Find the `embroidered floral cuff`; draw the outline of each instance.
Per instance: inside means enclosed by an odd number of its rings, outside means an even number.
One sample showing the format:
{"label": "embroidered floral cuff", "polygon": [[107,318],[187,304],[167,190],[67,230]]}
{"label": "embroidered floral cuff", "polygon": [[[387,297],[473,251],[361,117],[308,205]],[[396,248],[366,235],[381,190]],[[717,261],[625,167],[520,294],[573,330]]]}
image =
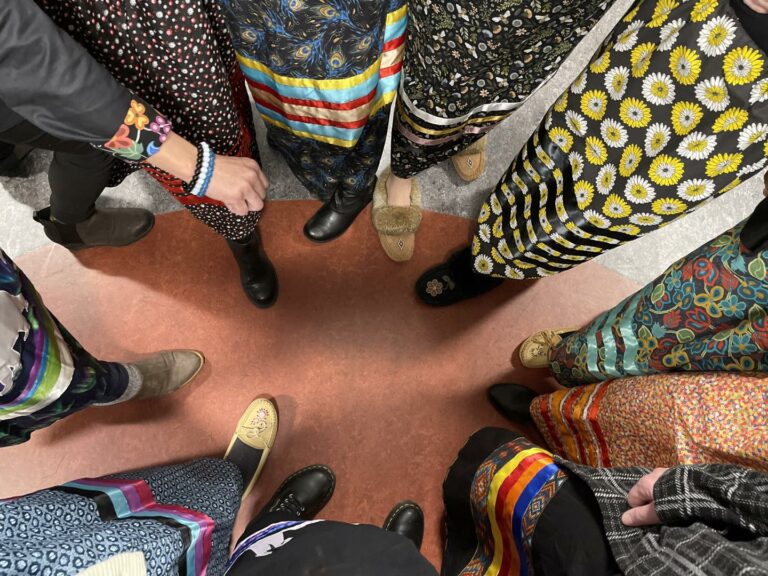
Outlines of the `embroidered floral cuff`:
{"label": "embroidered floral cuff", "polygon": [[151,106],[139,98],[134,96],[122,124],[112,138],[102,145],[95,146],[123,160],[139,162],[148,158],[159,151],[166,139],[172,128],[172,124]]}

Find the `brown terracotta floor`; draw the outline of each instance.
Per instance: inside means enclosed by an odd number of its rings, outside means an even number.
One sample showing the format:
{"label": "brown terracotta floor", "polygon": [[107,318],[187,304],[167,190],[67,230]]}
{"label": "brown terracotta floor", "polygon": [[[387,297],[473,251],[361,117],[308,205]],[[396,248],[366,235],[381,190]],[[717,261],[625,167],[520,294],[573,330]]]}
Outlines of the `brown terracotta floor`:
{"label": "brown terracotta floor", "polygon": [[0,450],[0,498],[15,495],[76,478],[223,453],[242,409],[257,395],[273,395],[279,407],[281,420],[277,444],[262,479],[242,509],[236,531],[285,476],[299,467],[319,462],[331,465],[338,475],[337,492],[323,514],[326,518],[380,524],[393,503],[409,497],[421,503],[428,514],[424,552],[436,565],[440,558],[441,484],[446,471],[468,435],[485,425],[508,426],[485,401],[485,387],[500,380],[541,383],[542,375],[509,366],[512,350],[536,329],[582,323],[637,289],[632,283],[594,263],[533,284],[510,283],[486,297],[443,310],[419,305],[411,288],[419,274],[468,238],[471,222],[428,212],[418,239],[417,256],[405,266],[390,262],[380,249],[367,212],[346,236],[330,245],[314,246],[300,234],[302,225],[317,207],[317,202],[272,202],[263,222],[263,235],[281,277],[280,302],[267,312],[251,307],[241,293],[234,263],[224,243],[185,212],[160,216],[152,234],[136,245],[121,249],[95,249],[74,255],[55,246],[26,256],[19,261],[50,307],[91,352],[106,359],[125,360],[159,349],[189,346],[204,351],[209,362],[197,381],[170,398],[84,411],[34,435],[28,444]]}

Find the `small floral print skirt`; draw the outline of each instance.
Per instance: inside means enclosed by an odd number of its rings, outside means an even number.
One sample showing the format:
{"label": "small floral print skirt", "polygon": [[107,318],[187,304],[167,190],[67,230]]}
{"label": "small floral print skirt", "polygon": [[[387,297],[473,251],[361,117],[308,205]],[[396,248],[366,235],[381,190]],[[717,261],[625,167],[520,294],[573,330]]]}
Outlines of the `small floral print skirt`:
{"label": "small floral print skirt", "polygon": [[720,463],[734,464],[768,472],[768,376],[764,373],[734,373],[714,372],[666,374],[625,378],[556,392],[537,397],[531,405],[531,415],[551,450],[556,454],[570,461],[595,467],[620,467],[635,466],[652,467]]}
{"label": "small floral print skirt", "polygon": [[403,72],[404,80],[399,90],[392,147],[392,169],[396,175],[405,178],[411,177],[465,149],[501,122],[557,71],[560,64],[603,15],[614,0],[537,0],[530,2],[519,0],[484,0],[462,3],[444,0],[411,0],[406,53]]}
{"label": "small floral print skirt", "polygon": [[[173,124],[173,130],[194,144],[205,141],[219,154],[259,159],[251,110],[242,74],[238,68],[222,11],[217,0],[165,0],[161,3],[114,0],[36,0],[54,22],[81,44],[122,84],[160,111],[163,116],[151,119],[158,125],[159,142],[164,141],[166,120]],[[237,216],[216,200],[193,196],[184,190],[182,181],[147,164],[116,162],[112,182],[115,186],[130,173],[143,167],[197,218],[228,239],[239,239],[249,236],[256,227],[260,214],[253,211],[246,216]]]}
{"label": "small floral print skirt", "polygon": [[727,0],[641,0],[621,22],[586,69],[555,104],[482,208],[472,245],[475,269],[480,273],[514,279],[543,277],[567,270],[621,244],[647,234],[734,187],[761,170],[768,160],[768,57],[746,33]]}
{"label": "small floral print skirt", "polygon": [[748,251],[740,242],[742,223],[677,262],[657,279],[607,312],[582,329],[567,336],[552,351],[551,370],[560,383],[567,386],[584,385],[620,377],[675,372],[758,372],[768,370],[768,285],[766,281],[768,250],[755,253]]}

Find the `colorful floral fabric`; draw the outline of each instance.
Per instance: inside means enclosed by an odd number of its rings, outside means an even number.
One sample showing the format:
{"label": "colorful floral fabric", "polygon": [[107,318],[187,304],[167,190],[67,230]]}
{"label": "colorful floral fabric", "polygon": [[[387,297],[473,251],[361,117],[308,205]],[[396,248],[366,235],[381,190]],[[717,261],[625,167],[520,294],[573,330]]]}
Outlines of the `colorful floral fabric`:
{"label": "colorful floral fabric", "polygon": [[567,336],[553,349],[551,368],[556,378],[566,386],[583,385],[619,377],[678,371],[723,371],[746,372],[768,370],[768,287],[766,271],[768,267],[768,250],[752,254],[740,244],[742,223],[672,265],[665,273],[642,289],[599,317],[584,328]]}
{"label": "colorful floral fabric", "polygon": [[762,169],[768,160],[768,57],[745,32],[727,0],[641,0],[622,21],[586,69],[554,105],[481,210],[472,248],[477,272],[515,279],[536,278],[561,272],[656,229],[714,197],[730,190]]}
{"label": "colorful floral fabric", "polygon": [[143,552],[148,576],[167,576],[173,574],[184,576],[221,576],[224,572],[233,524],[239,508],[242,485],[241,473],[230,461],[214,459],[204,459],[183,464],[143,470],[95,479],[82,479],[0,503],[0,573],[27,576],[46,574],[73,576],[92,566],[126,552]]}
{"label": "colorful floral fabric", "polygon": [[[124,125],[109,143],[128,160],[138,160],[163,141],[169,121],[173,123],[174,131],[193,143],[207,142],[217,154],[247,157],[259,160],[250,103],[219,2],[208,0],[164,0],[160,3],[117,0],[36,0],[56,24],[72,36],[123,85],[161,111],[160,117],[150,113],[154,109],[138,98],[127,114]],[[200,198],[187,193],[181,180],[147,164],[116,162],[111,184],[116,185],[131,172],[141,168],[148,172],[197,218],[226,238],[235,240],[251,236],[261,214],[252,212],[245,216],[234,215],[221,203],[206,197]]]}
{"label": "colorful floral fabric", "polygon": [[598,21],[612,1],[574,0],[555,1],[487,0],[463,3],[443,0],[412,0],[409,4],[410,15],[403,83],[399,92],[392,148],[392,170],[399,177],[411,177],[466,148],[497,125],[519,106],[557,70],[561,62]]}
{"label": "colorful floral fabric", "polygon": [[157,153],[172,129],[171,123],[152,107],[141,99],[134,97],[127,112],[124,120],[115,134],[109,141],[96,147],[125,160],[142,161]]}
{"label": "colorful floral fabric", "polygon": [[62,418],[96,403],[110,403],[123,395],[128,384],[128,374],[120,364],[97,361],[75,340],[48,310],[31,283],[6,254],[0,250],[0,447],[26,442],[33,431],[50,425]]}
{"label": "colorful floral fabric", "polygon": [[623,467],[627,466],[670,467],[680,464],[726,463],[740,465],[768,472],[768,375],[757,373],[679,373],[625,378],[561,391],[537,397],[531,405],[531,414],[547,445],[558,455],[573,462],[596,467]]}
{"label": "colorful floral fabric", "polygon": [[385,141],[390,107],[395,97],[400,78],[407,20],[407,9],[404,0],[330,2],[315,0],[284,2],[277,0],[227,0],[223,3],[239,61],[259,113],[267,126],[269,142],[281,152],[295,175],[314,194],[325,200],[338,192],[370,194],[375,183],[376,173]]}

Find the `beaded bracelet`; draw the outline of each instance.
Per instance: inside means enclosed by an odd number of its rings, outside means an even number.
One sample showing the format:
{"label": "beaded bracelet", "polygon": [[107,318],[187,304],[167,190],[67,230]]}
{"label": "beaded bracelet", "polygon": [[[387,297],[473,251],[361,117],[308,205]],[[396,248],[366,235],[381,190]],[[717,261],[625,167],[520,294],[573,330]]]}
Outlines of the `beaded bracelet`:
{"label": "beaded bracelet", "polygon": [[205,196],[213,175],[215,164],[215,154],[210,153],[210,159],[209,163],[202,186],[198,194],[199,198]]}
{"label": "beaded bracelet", "polygon": [[198,144],[196,148],[197,152],[196,165],[193,175],[192,179],[187,184],[183,184],[183,187],[186,192],[191,194],[196,187],[199,180],[203,161],[205,154],[204,150],[201,144]]}
{"label": "beaded bracelet", "polygon": [[212,177],[215,163],[215,155],[207,143],[201,142],[197,147],[197,158],[195,171],[192,180],[185,186],[185,190],[192,195],[199,197],[205,196]]}

